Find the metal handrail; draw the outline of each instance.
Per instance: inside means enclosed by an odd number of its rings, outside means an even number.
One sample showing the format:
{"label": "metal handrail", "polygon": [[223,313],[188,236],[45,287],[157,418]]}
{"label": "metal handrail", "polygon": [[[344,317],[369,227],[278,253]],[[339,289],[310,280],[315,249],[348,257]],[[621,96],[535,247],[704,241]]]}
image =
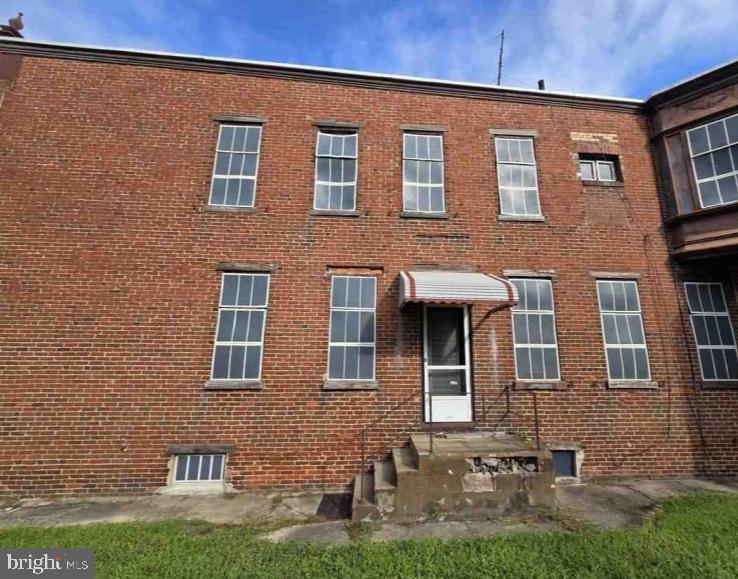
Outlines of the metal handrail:
{"label": "metal handrail", "polygon": [[[506,385],[502,392],[490,402],[495,404],[504,394],[506,402],[506,411],[496,423],[495,428],[498,428],[503,421],[509,417],[512,419],[513,429],[515,428],[514,421],[517,418],[523,421],[529,421],[534,428],[536,441],[536,449],[541,450],[540,429],[540,423],[538,411],[537,391],[531,391],[533,398],[533,415],[532,422],[530,417],[515,411],[512,407],[511,396],[513,381],[512,385]],[[482,402],[483,408],[482,416],[485,421],[487,417],[488,404],[483,398]]]}
{"label": "metal handrail", "polygon": [[[418,397],[421,393],[425,394],[424,389],[412,394],[371,422],[359,433],[361,450],[360,479],[360,498],[363,503],[364,500],[364,477],[367,466],[366,440],[367,434],[388,417]],[[432,398],[429,392],[430,406],[429,426],[430,446],[430,452],[433,453],[433,439]],[[410,429],[406,428],[393,437],[389,442],[390,444]]]}

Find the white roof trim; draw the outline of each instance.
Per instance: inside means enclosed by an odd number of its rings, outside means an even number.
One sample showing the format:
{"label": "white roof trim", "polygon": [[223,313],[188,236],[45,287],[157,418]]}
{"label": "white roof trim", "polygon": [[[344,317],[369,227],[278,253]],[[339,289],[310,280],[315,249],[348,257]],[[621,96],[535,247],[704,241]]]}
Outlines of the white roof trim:
{"label": "white roof trim", "polygon": [[115,51],[125,53],[190,59],[216,63],[228,63],[270,67],[279,67],[299,71],[308,71],[323,72],[341,75],[362,76],[368,78],[412,81],[461,87],[487,89],[491,91],[509,91],[523,94],[556,96],[602,100],[602,101],[635,104],[643,104],[645,100],[632,98],[563,91],[551,91],[472,82],[447,80],[425,77],[380,73],[307,65],[210,56],[175,52],[125,48],[119,47],[73,43],[54,42],[23,38],[3,37],[1,43],[31,44],[35,45],[62,48],[107,51]]}

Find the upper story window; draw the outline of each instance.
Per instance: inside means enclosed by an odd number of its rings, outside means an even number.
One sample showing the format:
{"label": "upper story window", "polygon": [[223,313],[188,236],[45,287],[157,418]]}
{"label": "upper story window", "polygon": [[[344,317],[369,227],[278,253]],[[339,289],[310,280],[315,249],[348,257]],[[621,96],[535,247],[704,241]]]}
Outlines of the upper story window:
{"label": "upper story window", "polygon": [[738,113],[731,116],[687,131],[690,154],[701,205],[704,208],[731,203],[738,201]]}
{"label": "upper story window", "polygon": [[635,281],[597,280],[597,286],[609,379],[616,381],[643,381],[650,380],[650,370],[637,285]]}
{"label": "upper story window", "polygon": [[356,206],[357,144],[358,136],[357,132],[347,133],[328,132],[320,129],[317,136],[316,155],[316,165],[314,199],[314,208],[318,210],[349,211],[355,210]]}
{"label": "upper story window", "polygon": [[210,204],[218,206],[241,207],[254,207],[254,202],[262,126],[256,125],[240,125],[222,124],[220,128],[211,185]]}
{"label": "upper story window", "polygon": [[428,213],[445,213],[443,142],[442,135],[428,134],[404,133],[403,144],[403,209],[406,211]]}
{"label": "upper story window", "polygon": [[607,155],[587,154],[579,153],[579,163],[580,179],[583,181],[596,181],[604,183],[613,183],[619,181],[619,170],[617,156]]}
{"label": "upper story window", "polygon": [[533,146],[533,139],[528,137],[495,137],[495,146],[500,202],[500,213],[504,215],[517,216],[541,216],[537,179],[537,172]]}
{"label": "upper story window", "polygon": [[375,367],[376,299],[376,278],[367,276],[332,276],[331,296],[328,380],[374,380]]}
{"label": "upper story window", "polygon": [[512,308],[513,333],[515,356],[516,376],[521,380],[535,380],[558,381],[560,377],[552,288],[551,280],[544,279],[527,279],[519,278],[510,280],[517,288],[520,302]]}
{"label": "upper story window", "polygon": [[734,334],[722,286],[718,283],[695,283],[687,282],[685,286],[691,321],[697,347],[703,381],[721,380],[738,380],[738,353]]}
{"label": "upper story window", "polygon": [[216,380],[258,380],[261,376],[261,366],[269,287],[269,274],[246,274],[224,273],[223,275],[211,377]]}

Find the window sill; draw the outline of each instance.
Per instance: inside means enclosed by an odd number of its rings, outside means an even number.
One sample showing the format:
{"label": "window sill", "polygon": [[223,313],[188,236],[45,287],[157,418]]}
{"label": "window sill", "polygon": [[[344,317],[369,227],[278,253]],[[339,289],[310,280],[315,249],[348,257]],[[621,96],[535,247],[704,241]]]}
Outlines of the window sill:
{"label": "window sill", "polygon": [[588,180],[581,180],[582,184],[587,187],[595,187],[618,188],[623,188],[625,184],[621,181],[610,181]]}
{"label": "window sill", "polygon": [[204,385],[204,390],[263,390],[264,388],[263,380],[208,380]]}
{"label": "window sill", "polygon": [[607,383],[607,387],[611,389],[622,389],[626,390],[631,389],[658,389],[658,382],[652,381],[640,381],[636,380],[630,381],[608,380]]}
{"label": "window sill", "polygon": [[324,216],[347,217],[360,217],[359,211],[355,210],[333,210],[313,209],[310,211],[310,215],[317,216]]}
{"label": "window sill", "polygon": [[374,391],[379,389],[379,383],[375,379],[374,381],[334,380],[324,379],[323,386],[323,390],[336,391]]}
{"label": "window sill", "polygon": [[425,212],[407,211],[403,210],[400,214],[400,218],[421,219],[449,219],[450,215],[446,212]]}
{"label": "window sill", "polygon": [[215,212],[238,213],[258,213],[260,210],[255,207],[237,206],[223,206],[206,204],[205,207],[205,212]]}
{"label": "window sill", "polygon": [[498,221],[507,222],[545,222],[546,218],[542,215],[538,216],[513,215],[501,214],[497,217]]}
{"label": "window sill", "polygon": [[515,383],[515,390],[542,390],[546,391],[555,390],[565,390],[568,388],[568,384],[563,381],[525,381],[517,380]]}

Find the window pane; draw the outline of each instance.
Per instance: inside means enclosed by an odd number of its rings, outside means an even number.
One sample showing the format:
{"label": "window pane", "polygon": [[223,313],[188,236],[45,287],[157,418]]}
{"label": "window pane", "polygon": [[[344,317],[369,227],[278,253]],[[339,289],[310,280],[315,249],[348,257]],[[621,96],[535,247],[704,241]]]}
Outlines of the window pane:
{"label": "window pane", "polygon": [[556,340],[555,338],[554,321],[553,315],[541,315],[541,323],[542,343],[547,344],[555,344]]}
{"label": "window pane", "polygon": [[621,357],[621,350],[617,348],[607,348],[607,354],[609,373],[609,378],[615,380],[624,379],[623,364]]}
{"label": "window pane", "polygon": [[200,463],[200,455],[190,455],[189,458],[188,470],[187,471],[186,480],[191,481],[196,481],[198,475]]}
{"label": "window pane", "polygon": [[602,318],[605,343],[608,344],[618,344],[619,342],[617,329],[616,324],[616,316],[612,314],[603,314]]}
{"label": "window pane", "polygon": [[358,368],[358,360],[359,348],[355,346],[347,346],[345,349],[344,378],[351,379],[356,379],[359,377]]}
{"label": "window pane", "polygon": [[559,379],[559,373],[557,355],[557,350],[554,348],[546,348],[544,351],[545,378],[551,380],[555,380]]}
{"label": "window pane", "polygon": [[269,278],[265,275],[257,275],[253,276],[252,295],[250,305],[255,306],[267,306],[267,291]]}
{"label": "window pane", "polygon": [[342,192],[341,209],[348,211],[355,209],[355,185],[346,185],[342,187]]}
{"label": "window pane", "polygon": [[532,188],[536,187],[536,175],[535,168],[526,166],[521,168],[522,172],[522,186],[528,188]]}
{"label": "window pane", "polygon": [[466,394],[465,374],[463,370],[433,370],[429,372],[430,384],[430,390],[433,396],[442,396],[444,395],[457,396]]}
{"label": "window pane", "polygon": [[254,153],[258,153],[259,149],[259,142],[261,131],[261,127],[248,127],[245,149],[245,151]]}
{"label": "window pane", "polygon": [[729,350],[725,350],[724,352],[728,369],[728,379],[733,380],[738,379],[738,352],[734,349]]}
{"label": "window pane", "polygon": [[246,127],[235,127],[234,132],[234,137],[233,141],[232,150],[240,152],[244,151],[245,147],[246,137]]}
{"label": "window pane", "polygon": [[418,210],[418,187],[411,185],[405,185],[404,190],[404,208],[407,210],[414,211]]}
{"label": "window pane", "polygon": [[200,469],[198,477],[198,480],[209,480],[210,476],[210,471],[212,455],[209,455],[202,456]]}
{"label": "window pane", "polygon": [[322,184],[317,184],[315,192],[316,196],[315,201],[315,205],[316,209],[329,209],[329,186]]}
{"label": "window pane", "polygon": [[709,146],[707,138],[707,131],[705,127],[700,127],[688,132],[692,155],[697,155],[709,150]]}
{"label": "window pane", "polygon": [[512,202],[513,204],[513,214],[518,215],[522,215],[526,214],[525,199],[523,191],[517,190],[513,190]]}
{"label": "window pane", "polygon": [[348,283],[348,278],[341,276],[334,276],[332,279],[332,306],[337,307],[346,307],[346,295]]}
{"label": "window pane", "polygon": [[255,181],[248,179],[243,179],[239,180],[240,184],[240,192],[238,202],[239,206],[254,206],[254,195]]}
{"label": "window pane", "polygon": [[530,362],[529,349],[527,348],[516,348],[515,350],[516,366],[518,378],[523,380],[532,378]]}
{"label": "window pane", "polygon": [[227,180],[222,178],[214,178],[213,182],[211,198],[211,204],[216,205],[220,205],[224,204],[225,199],[226,189]]}
{"label": "window pane", "polygon": [[541,326],[541,316],[538,314],[528,314],[528,330],[531,343],[540,344],[542,343]]}
{"label": "window pane", "polygon": [[712,155],[708,153],[694,158],[694,166],[697,179],[706,179],[714,176],[714,170],[712,162]]}
{"label": "window pane", "polygon": [[506,215],[512,215],[514,211],[513,204],[513,197],[512,190],[508,189],[500,188],[500,210],[501,214]]}
{"label": "window pane", "polygon": [[712,355],[711,350],[707,349],[700,349],[699,352],[700,362],[704,379],[709,380],[716,380],[716,373]]}
{"label": "window pane", "polygon": [[361,283],[362,279],[358,277],[348,277],[347,280],[348,289],[347,294],[346,307],[360,307],[361,301]]}
{"label": "window pane", "polygon": [[246,337],[246,341],[253,342],[261,342],[262,339],[265,314],[264,310],[257,310],[250,312],[250,319],[248,327],[248,332]]}
{"label": "window pane", "polygon": [[220,128],[220,136],[219,141],[217,147],[219,150],[223,150],[230,151],[232,145],[234,133],[234,127],[230,126],[223,126],[223,124]]}
{"label": "window pane", "polygon": [[255,379],[259,378],[260,371],[261,351],[261,346],[248,346],[246,349],[246,357],[245,366],[243,374],[243,377],[247,379]]}
{"label": "window pane", "polygon": [[344,379],[344,371],[343,373],[344,363],[343,365],[345,347],[341,346],[331,346],[329,350],[329,379]]}
{"label": "window pane", "polygon": [[636,378],[635,363],[635,357],[633,349],[622,349],[621,354],[623,362],[623,378],[631,380]]}
{"label": "window pane", "polygon": [[727,145],[727,138],[723,121],[721,120],[707,125],[711,149],[715,149]]}
{"label": "window pane", "polygon": [[222,310],[220,313],[219,320],[217,338],[218,341],[229,341],[232,339],[233,331],[233,324],[235,317],[235,312],[231,310]]}
{"label": "window pane", "polygon": [[211,480],[222,480],[223,462],[223,455],[214,455],[212,458]]}
{"label": "window pane", "polygon": [[724,203],[732,202],[738,200],[738,186],[736,183],[736,177],[732,175],[718,180],[718,185],[723,204]]}
{"label": "window pane", "polygon": [[699,345],[708,345],[708,340],[707,329],[704,316],[692,316],[693,327],[695,335],[696,343]]}
{"label": "window pane", "polygon": [[540,209],[539,202],[538,193],[536,189],[529,189],[525,191],[525,200],[526,214],[531,215],[540,215]]}
{"label": "window pane", "polygon": [[224,378],[228,378],[228,369],[230,353],[230,346],[217,346],[215,349],[213,368],[212,375],[214,379]]}
{"label": "window pane", "polygon": [[176,466],[175,481],[182,481],[186,480],[187,458],[189,458],[185,455],[178,455],[176,458]]}
{"label": "window pane", "polygon": [[430,158],[429,149],[429,137],[424,135],[419,135],[416,137],[417,147],[417,155],[419,159],[426,160]]}
{"label": "window pane", "polygon": [[533,143],[531,139],[526,140],[520,141],[521,154],[521,158],[522,162],[527,163],[534,164]]}
{"label": "window pane", "polygon": [[427,328],[429,351],[429,364],[433,366],[448,365],[460,365],[464,363],[463,358],[462,338],[463,334],[463,310],[459,308],[428,308],[427,313]]}
{"label": "window pane", "polygon": [[349,136],[344,137],[344,156],[349,157],[357,157],[357,134],[347,135]]}
{"label": "window pane", "polygon": [[732,162],[730,156],[730,150],[726,148],[712,153],[712,159],[715,170],[715,175],[721,175],[733,172]]}
{"label": "window pane", "polygon": [[718,193],[717,183],[714,181],[706,181],[708,182],[699,183],[698,186],[703,207],[708,207],[721,204],[721,199]]}
{"label": "window pane", "polygon": [[513,316],[513,322],[514,340],[516,344],[528,344],[529,340],[528,336],[526,314],[514,313]]}
{"label": "window pane", "polygon": [[[738,115],[735,115],[725,120],[727,129],[728,139],[730,143],[738,143]],[[738,169],[738,165],[736,165],[737,170]]]}
{"label": "window pane", "polygon": [[231,346],[231,353],[229,373],[228,377],[231,379],[239,379],[243,378],[243,371],[245,359],[245,346]]}
{"label": "window pane", "polygon": [[331,311],[331,323],[330,342],[346,342],[346,311]]}
{"label": "window pane", "polygon": [[543,348],[531,348],[530,352],[531,362],[531,374],[533,379],[542,379],[546,376],[544,375],[543,354]]}
{"label": "window pane", "polygon": [[637,344],[641,344],[645,343],[645,340],[642,329],[641,317],[638,315],[630,315],[627,316],[629,332],[632,340],[632,343]]}
{"label": "window pane", "polygon": [[330,154],[330,135],[320,132],[319,131],[316,152],[318,156]]}
{"label": "window pane", "polygon": [[607,181],[614,181],[614,176],[613,165],[609,162],[598,162],[598,175],[600,180]]}
{"label": "window pane", "polygon": [[442,138],[438,136],[429,137],[429,158],[436,161],[440,161],[443,159],[442,146]]}
{"label": "window pane", "polygon": [[711,351],[712,353],[713,359],[715,366],[715,373],[718,380],[724,380],[728,378],[727,363],[724,354],[724,350],[720,349],[715,349]]}
{"label": "window pane", "polygon": [[376,281],[375,278],[367,277],[361,279],[361,307],[366,308],[375,308]]}
{"label": "window pane", "polygon": [[595,180],[594,168],[594,164],[589,161],[580,161],[579,168],[580,166],[580,175],[582,180]]}
{"label": "window pane", "polygon": [[495,141],[496,157],[498,162],[502,162],[502,163],[510,161],[510,156],[508,140],[499,138],[496,138]]}
{"label": "window pane", "polygon": [[630,334],[628,320],[628,316],[622,315],[615,315],[616,330],[618,335],[620,345],[621,344],[632,344],[633,342],[632,338]]}
{"label": "window pane", "polygon": [[359,322],[360,312],[356,311],[350,311],[346,313],[345,319],[346,331],[346,342],[359,342]]}
{"label": "window pane", "polygon": [[600,309],[604,311],[614,311],[614,296],[611,282],[603,282],[601,281],[597,283]]}
{"label": "window pane", "polygon": [[647,357],[647,353],[645,349],[641,348],[634,349],[636,371],[636,379],[643,380],[647,380],[649,377],[649,373]]}
{"label": "window pane", "polygon": [[416,135],[410,134],[404,134],[404,157],[410,159],[417,159],[417,148]]}
{"label": "window pane", "polygon": [[372,379],[374,376],[374,347],[361,347],[359,350],[359,379]]}
{"label": "window pane", "polygon": [[719,332],[716,317],[714,316],[703,316],[707,332],[707,343],[710,345],[720,345]]}

